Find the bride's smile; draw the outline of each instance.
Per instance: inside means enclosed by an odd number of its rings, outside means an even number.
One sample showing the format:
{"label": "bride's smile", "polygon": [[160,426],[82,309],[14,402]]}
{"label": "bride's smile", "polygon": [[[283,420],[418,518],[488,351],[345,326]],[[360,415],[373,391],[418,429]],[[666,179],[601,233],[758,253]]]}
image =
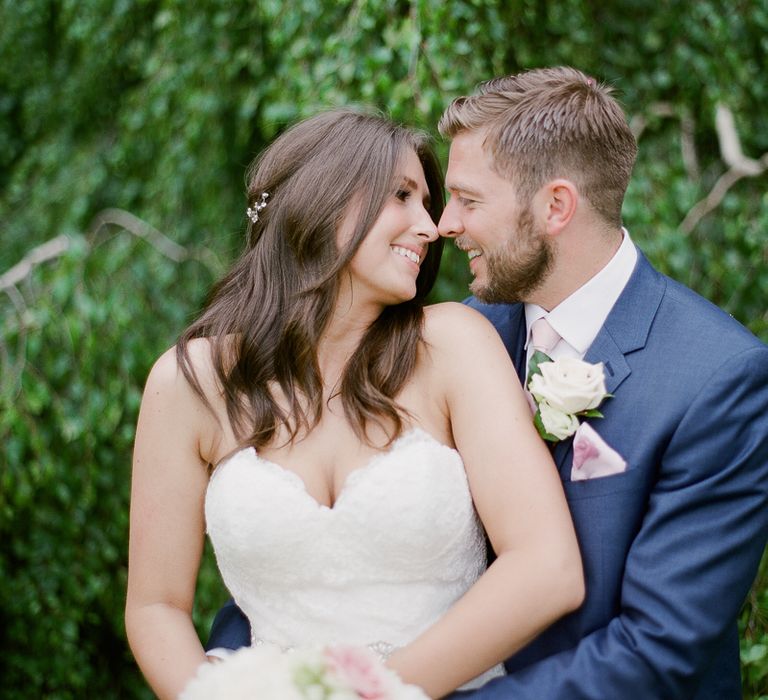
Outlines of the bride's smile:
{"label": "bride's smile", "polygon": [[[377,317],[383,307],[412,299],[416,293],[416,281],[429,244],[438,238],[437,228],[429,213],[430,195],[420,162],[415,152],[409,151],[402,159],[402,165],[392,192],[387,198],[379,215],[370,230],[357,249],[348,266],[348,284],[343,285],[338,303],[340,309],[371,307]],[[339,231],[339,246],[343,247],[348,240],[351,221],[357,210],[353,207]]]}

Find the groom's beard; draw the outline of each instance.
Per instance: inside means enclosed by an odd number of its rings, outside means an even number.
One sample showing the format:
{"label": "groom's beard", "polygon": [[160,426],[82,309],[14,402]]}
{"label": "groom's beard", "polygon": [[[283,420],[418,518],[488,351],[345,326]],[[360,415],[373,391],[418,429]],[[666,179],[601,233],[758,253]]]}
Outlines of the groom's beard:
{"label": "groom's beard", "polygon": [[480,300],[487,303],[511,303],[527,301],[532,293],[543,283],[551,271],[554,261],[552,246],[543,232],[537,230],[530,207],[520,213],[515,231],[511,232],[506,244],[492,251],[484,252],[486,271],[486,280],[485,285],[476,278],[470,285],[470,290]]}

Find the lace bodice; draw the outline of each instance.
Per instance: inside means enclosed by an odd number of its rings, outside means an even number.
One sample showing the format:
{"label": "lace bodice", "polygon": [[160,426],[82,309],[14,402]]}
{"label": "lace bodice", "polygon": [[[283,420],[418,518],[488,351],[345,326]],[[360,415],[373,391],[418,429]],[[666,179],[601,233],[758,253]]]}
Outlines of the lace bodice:
{"label": "lace bodice", "polygon": [[484,537],[473,506],[461,457],[456,451],[443,445],[421,429],[413,429],[396,440],[390,448],[351,473],[332,508],[316,503],[299,475],[258,456],[252,447],[240,450],[217,467],[209,483],[205,503],[207,528],[223,579],[258,638],[286,647],[341,643],[380,648],[404,646],[441,616],[451,604],[465,592],[485,569],[486,558]]}

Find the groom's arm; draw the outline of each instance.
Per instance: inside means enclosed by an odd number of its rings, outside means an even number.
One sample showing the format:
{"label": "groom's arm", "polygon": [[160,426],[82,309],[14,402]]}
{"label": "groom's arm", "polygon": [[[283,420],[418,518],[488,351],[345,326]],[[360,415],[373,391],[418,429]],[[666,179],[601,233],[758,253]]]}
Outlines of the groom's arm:
{"label": "groom's arm", "polygon": [[[248,620],[231,598],[218,612],[213,622],[210,635],[205,648],[207,652],[214,652],[218,649],[224,649],[233,650],[250,645],[251,630]],[[213,657],[218,654],[212,653]]]}
{"label": "groom's arm", "polygon": [[679,425],[660,458],[658,480],[650,496],[646,516],[628,555],[622,584],[620,612],[607,626],[582,639],[575,648],[542,660],[468,695],[474,700],[518,699],[581,700],[604,698],[691,698],[729,628],[733,625],[753,579],[768,536],[768,348],[758,346],[732,358],[707,382]]}

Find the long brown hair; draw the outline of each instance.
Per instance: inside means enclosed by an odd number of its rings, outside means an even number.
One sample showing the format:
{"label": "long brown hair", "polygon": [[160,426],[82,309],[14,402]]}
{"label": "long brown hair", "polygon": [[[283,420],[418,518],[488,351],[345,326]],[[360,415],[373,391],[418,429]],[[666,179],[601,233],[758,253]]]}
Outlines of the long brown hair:
{"label": "long brown hair", "polygon": [[[189,358],[188,342],[195,338],[208,338],[212,360],[231,424],[238,440],[256,447],[269,443],[282,423],[292,440],[318,423],[323,413],[323,385],[317,358],[318,343],[330,319],[339,291],[341,274],[374,223],[387,200],[399,185],[397,170],[408,151],[413,149],[421,161],[430,195],[430,215],[436,223],[444,206],[441,169],[426,137],[379,116],[341,110],[324,113],[296,124],[273,142],[250,166],[247,178],[248,207],[257,205],[266,191],[269,195],[257,221],[248,224],[246,249],[223,279],[216,285],[202,314],[183,332],[177,345],[177,358],[184,375],[201,399],[209,405]],[[394,400],[414,369],[421,335],[424,301],[436,278],[442,247],[442,239],[430,244],[416,281],[417,293],[413,300],[387,307],[368,329],[343,370],[339,391],[345,414],[358,438],[368,441],[367,427],[372,420],[383,427],[391,442],[402,432],[404,412]],[[360,208],[354,232],[342,249],[337,248],[337,229],[353,202]],[[269,385],[278,385],[287,402],[287,408],[279,404]]]}

